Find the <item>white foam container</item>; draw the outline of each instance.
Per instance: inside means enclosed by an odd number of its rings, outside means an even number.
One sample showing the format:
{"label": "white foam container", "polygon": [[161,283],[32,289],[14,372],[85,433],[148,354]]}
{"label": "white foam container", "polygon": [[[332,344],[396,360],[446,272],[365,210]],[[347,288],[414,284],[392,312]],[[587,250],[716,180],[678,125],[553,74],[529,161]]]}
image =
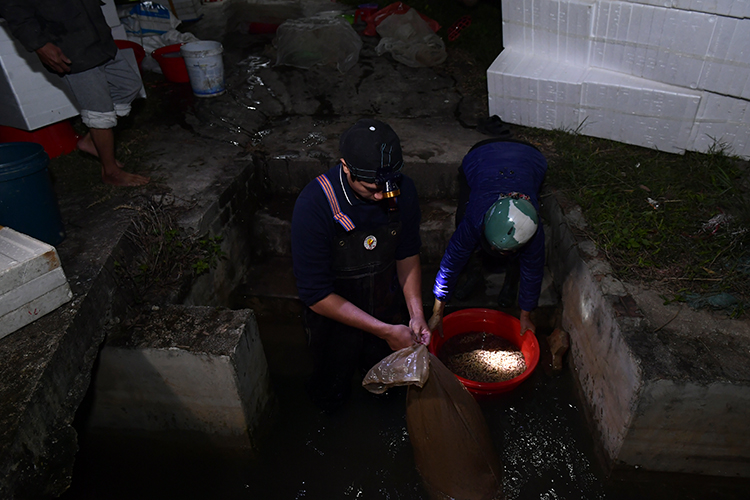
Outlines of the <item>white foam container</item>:
{"label": "white foam container", "polygon": [[72,299],[72,294],[66,277],[60,263],[56,249],[52,246],[7,227],[0,226],[0,339],[13,333],[30,323],[51,312]]}

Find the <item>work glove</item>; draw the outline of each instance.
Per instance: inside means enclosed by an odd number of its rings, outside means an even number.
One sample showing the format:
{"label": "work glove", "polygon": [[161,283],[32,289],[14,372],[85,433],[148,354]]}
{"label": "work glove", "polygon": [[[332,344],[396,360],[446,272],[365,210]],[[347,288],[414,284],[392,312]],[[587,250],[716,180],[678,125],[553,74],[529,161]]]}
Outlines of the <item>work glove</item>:
{"label": "work glove", "polygon": [[443,325],[444,303],[437,299],[435,299],[432,316],[428,322],[428,327],[432,333],[437,329],[438,332],[441,338],[443,338]]}

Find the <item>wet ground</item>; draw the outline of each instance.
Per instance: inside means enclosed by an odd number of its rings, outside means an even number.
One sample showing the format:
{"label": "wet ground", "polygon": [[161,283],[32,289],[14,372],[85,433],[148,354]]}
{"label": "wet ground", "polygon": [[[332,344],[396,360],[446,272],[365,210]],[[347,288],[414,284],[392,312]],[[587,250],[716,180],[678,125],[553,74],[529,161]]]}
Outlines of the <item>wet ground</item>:
{"label": "wet ground", "polygon": [[[305,157],[324,163],[330,160],[330,145],[317,142],[333,137],[362,114],[378,114],[398,120],[411,152],[439,132],[442,120],[452,119],[453,144],[460,143],[486,110],[486,102],[465,91],[469,82],[428,70],[404,68],[386,58],[375,57],[372,41],[366,42],[360,66],[344,76],[318,68],[306,72],[282,68],[271,70],[273,55],[267,40],[255,37],[236,45],[225,56],[231,92],[217,100],[196,102],[187,87],[160,82],[149,88],[151,104],[157,105],[145,144],[154,181],[151,186],[122,195],[84,193],[79,203],[63,200],[64,218],[75,221],[72,236],[88,226],[90,212],[122,213],[120,204],[143,194],[170,192],[180,205],[198,206],[212,195],[212,183],[221,184],[221,174],[236,175],[230,165],[257,153],[271,160]],[[343,412],[327,417],[311,406],[302,388],[310,363],[298,317],[277,318],[262,315],[258,318],[278,406],[268,433],[260,440],[257,454],[249,455],[209,447],[197,435],[179,442],[144,440],[132,435],[93,435],[84,427],[88,400],[80,408],[76,425],[81,437],[71,488],[62,498],[73,499],[257,498],[262,499],[427,499],[413,460],[405,425],[403,392],[386,399],[376,398],[359,388]],[[535,374],[513,393],[481,404],[505,469],[505,489],[508,499],[745,499],[749,483],[695,476],[648,475],[638,471],[623,471],[609,477],[601,468],[569,368],[556,376],[540,365]],[[424,156],[440,162],[443,149],[424,147]],[[81,252],[63,248],[70,269]],[[413,118],[421,134],[409,136],[407,119]],[[409,160],[414,167],[420,157],[416,152]],[[462,143],[454,155],[460,157],[466,149]],[[466,61],[450,60],[445,64],[459,66]],[[298,136],[289,124],[306,133]],[[468,78],[468,71],[453,74]]]}
{"label": "wet ground", "polygon": [[[298,317],[282,320],[268,316],[259,318],[259,326],[270,369],[277,406],[270,429],[260,442],[256,455],[211,448],[198,439],[175,442],[141,440],[133,436],[83,434],[71,489],[61,498],[66,500],[105,499],[281,499],[285,500],[384,499],[429,500],[416,469],[405,421],[405,389],[391,390],[388,397],[376,397],[355,384],[352,398],[342,411],[326,416],[310,403],[303,389],[311,365]],[[480,403],[490,428],[494,445],[504,467],[504,489],[507,500],[558,499],[662,500],[747,499],[748,483],[715,478],[659,474],[649,475],[632,471],[608,476],[599,464],[590,432],[576,394],[570,369],[556,375],[551,371],[544,340],[549,332],[538,332],[544,352],[539,367],[529,379],[512,392]]]}

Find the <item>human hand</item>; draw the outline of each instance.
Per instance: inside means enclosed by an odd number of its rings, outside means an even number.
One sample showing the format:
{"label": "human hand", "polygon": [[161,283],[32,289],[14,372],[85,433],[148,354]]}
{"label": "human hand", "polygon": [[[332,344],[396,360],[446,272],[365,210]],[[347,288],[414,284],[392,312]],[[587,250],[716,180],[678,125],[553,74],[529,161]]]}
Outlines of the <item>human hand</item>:
{"label": "human hand", "polygon": [[61,49],[53,43],[49,42],[42,47],[36,50],[37,55],[42,63],[50,68],[54,71],[61,74],[70,73],[70,68],[71,60],[67,58]]}
{"label": "human hand", "polygon": [[533,333],[535,333],[535,326],[531,319],[530,315],[530,311],[526,311],[522,310],[520,316],[520,335],[524,335],[529,330]]}
{"label": "human hand", "polygon": [[428,327],[431,332],[437,330],[441,338],[443,338],[443,325],[442,321],[444,312],[444,303],[436,298],[435,300],[433,308],[433,313],[428,323]]}
{"label": "human hand", "polygon": [[415,342],[412,330],[409,326],[397,324],[398,325],[390,325],[389,332],[385,339],[389,346],[393,351],[397,351],[406,347],[412,346]]}
{"label": "human hand", "polygon": [[423,316],[411,319],[409,325],[415,338],[415,342],[420,344],[429,345],[431,337],[431,332]]}

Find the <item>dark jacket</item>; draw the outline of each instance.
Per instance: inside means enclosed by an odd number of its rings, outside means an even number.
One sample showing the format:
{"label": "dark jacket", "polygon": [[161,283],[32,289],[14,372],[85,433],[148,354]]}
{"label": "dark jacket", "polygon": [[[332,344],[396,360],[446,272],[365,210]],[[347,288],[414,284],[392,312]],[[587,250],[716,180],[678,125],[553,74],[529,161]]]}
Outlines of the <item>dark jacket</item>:
{"label": "dark jacket", "polygon": [[12,33],[28,51],[33,52],[50,42],[60,47],[65,55],[72,61],[71,72],[78,73],[95,67],[113,58],[118,51],[101,8],[102,2],[98,0],[0,0],[0,16],[5,19]]}
{"label": "dark jacket", "polygon": [[[443,301],[448,300],[454,291],[459,275],[483,237],[483,222],[486,211],[498,198],[500,194],[515,192],[526,194],[536,209],[540,210],[538,195],[546,174],[547,162],[543,155],[532,145],[516,141],[487,140],[474,147],[463,159],[462,168],[471,191],[465,214],[450,240],[441,262],[433,290],[435,297]],[[519,307],[529,312],[537,306],[544,272],[545,254],[543,226],[540,222],[537,232],[525,246],[518,250],[520,267]]]}

